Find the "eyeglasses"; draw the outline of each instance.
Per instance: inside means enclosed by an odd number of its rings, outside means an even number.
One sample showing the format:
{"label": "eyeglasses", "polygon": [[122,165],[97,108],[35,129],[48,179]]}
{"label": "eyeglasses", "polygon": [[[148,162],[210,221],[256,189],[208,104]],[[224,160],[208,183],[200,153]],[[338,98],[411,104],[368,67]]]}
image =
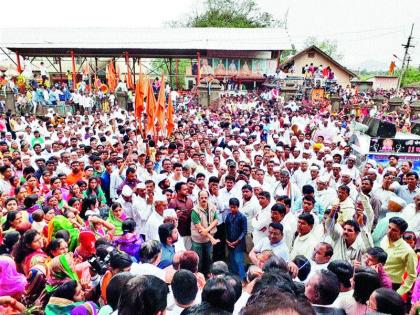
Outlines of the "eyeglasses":
{"label": "eyeglasses", "polygon": [[415,239],[415,236],[410,234],[411,235],[404,235],[403,238],[405,240],[410,241]]}

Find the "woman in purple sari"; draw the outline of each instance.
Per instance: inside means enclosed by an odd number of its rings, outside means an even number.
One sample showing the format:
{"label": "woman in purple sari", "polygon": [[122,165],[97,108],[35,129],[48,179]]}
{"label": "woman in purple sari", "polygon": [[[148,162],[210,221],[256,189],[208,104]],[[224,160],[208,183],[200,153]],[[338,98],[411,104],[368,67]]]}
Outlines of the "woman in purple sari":
{"label": "woman in purple sari", "polygon": [[132,219],[127,219],[122,222],[122,228],[123,234],[119,237],[114,240],[114,245],[120,250],[135,258],[138,263],[139,259],[139,250],[144,242],[142,238],[134,232],[136,225],[135,221]]}

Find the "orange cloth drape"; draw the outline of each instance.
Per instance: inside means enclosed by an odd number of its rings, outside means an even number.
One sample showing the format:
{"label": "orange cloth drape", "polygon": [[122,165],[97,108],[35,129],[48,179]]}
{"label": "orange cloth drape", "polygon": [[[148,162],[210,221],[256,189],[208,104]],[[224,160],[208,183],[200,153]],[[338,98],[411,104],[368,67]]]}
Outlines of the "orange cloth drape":
{"label": "orange cloth drape", "polygon": [[147,106],[146,110],[147,116],[147,120],[146,133],[150,132],[151,130],[154,134],[155,132],[155,127],[154,129],[155,121],[156,102],[152,86],[149,82],[148,86],[147,95]]}
{"label": "orange cloth drape", "polygon": [[173,121],[174,110],[171,98],[169,95],[168,99],[167,120],[167,134],[168,138],[172,134],[174,127],[174,119]]}
{"label": "orange cloth drape", "polygon": [[164,130],[165,114],[165,103],[166,99],[165,94],[165,78],[163,74],[162,73],[161,83],[158,96],[156,112],[157,123],[160,130]]}
{"label": "orange cloth drape", "polygon": [[135,116],[137,120],[139,127],[140,130],[142,130],[142,114],[144,110],[144,98],[145,94],[144,92],[143,77],[140,71],[139,76],[139,78],[136,84],[135,91]]}
{"label": "orange cloth drape", "polygon": [[112,92],[114,92],[117,85],[117,80],[116,73],[113,61],[111,60],[108,65],[107,81],[108,83],[109,90]]}

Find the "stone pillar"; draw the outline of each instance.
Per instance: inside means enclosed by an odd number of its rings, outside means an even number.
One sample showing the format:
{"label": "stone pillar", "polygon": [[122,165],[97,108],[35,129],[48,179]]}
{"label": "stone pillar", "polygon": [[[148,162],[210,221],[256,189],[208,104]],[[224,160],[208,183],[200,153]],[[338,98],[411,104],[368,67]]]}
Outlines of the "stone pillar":
{"label": "stone pillar", "polygon": [[[200,81],[200,85],[198,86],[199,92],[199,105],[204,108],[207,108],[213,104],[219,99],[221,88],[220,82],[216,79],[213,79],[213,80],[209,82],[204,79]],[[214,109],[218,109],[216,108],[211,108]]]}
{"label": "stone pillar", "polygon": [[5,99],[5,103],[6,111],[10,110],[13,114],[16,114],[15,97],[13,91],[9,88],[7,88],[6,91]]}

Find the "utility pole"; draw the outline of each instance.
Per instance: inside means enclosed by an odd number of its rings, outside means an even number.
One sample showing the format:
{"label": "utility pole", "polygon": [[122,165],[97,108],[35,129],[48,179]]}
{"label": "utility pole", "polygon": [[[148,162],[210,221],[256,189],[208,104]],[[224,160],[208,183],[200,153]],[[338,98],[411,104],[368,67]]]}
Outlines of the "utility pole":
{"label": "utility pole", "polygon": [[414,26],[414,22],[412,25],[411,31],[406,44],[402,44],[402,45],[405,49],[405,51],[402,63],[400,77],[399,75],[398,86],[398,91],[400,88],[403,75],[406,69],[406,61],[407,63],[407,68],[408,66],[408,65],[411,60],[408,56],[408,52],[409,48],[413,48],[416,46],[412,45],[411,44],[412,37]]}

